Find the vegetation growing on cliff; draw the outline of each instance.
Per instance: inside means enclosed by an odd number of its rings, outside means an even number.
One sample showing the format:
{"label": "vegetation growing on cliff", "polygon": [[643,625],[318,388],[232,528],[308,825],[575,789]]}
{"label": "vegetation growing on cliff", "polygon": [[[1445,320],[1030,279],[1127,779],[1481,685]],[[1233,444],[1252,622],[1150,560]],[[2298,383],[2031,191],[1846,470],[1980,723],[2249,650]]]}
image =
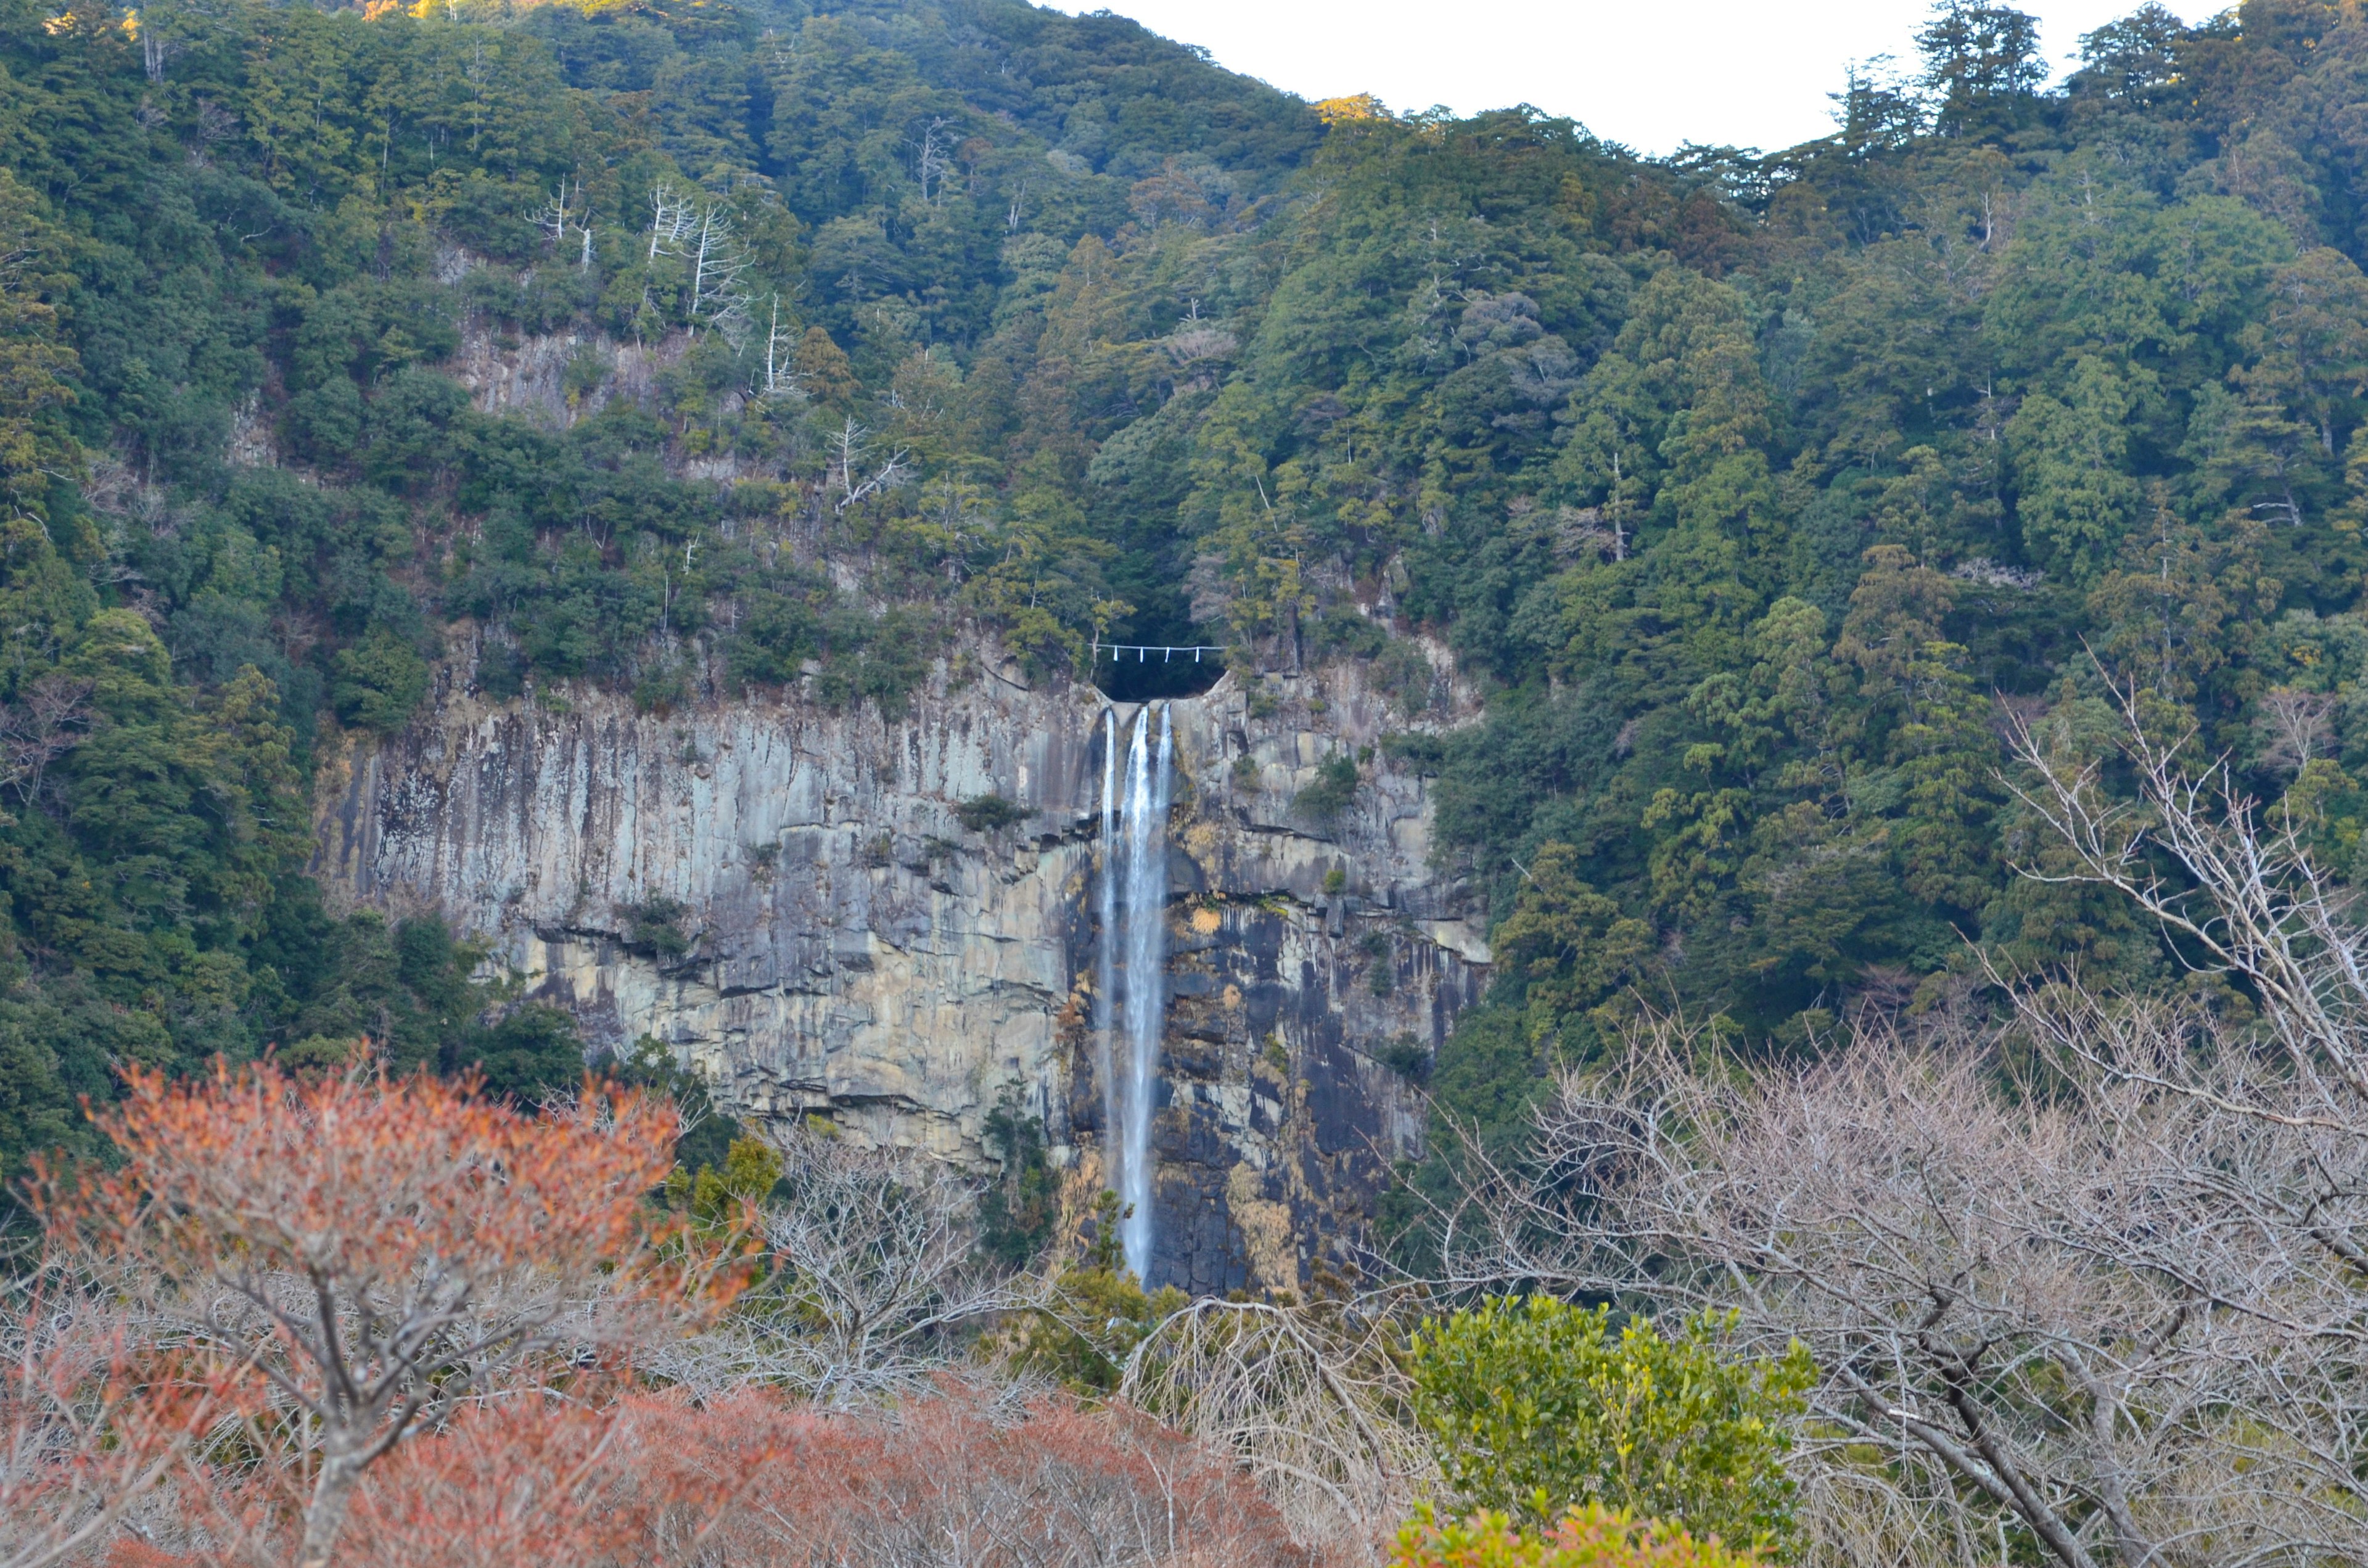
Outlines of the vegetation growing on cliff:
{"label": "vegetation growing on cliff", "polygon": [[[1391,653],[1415,630],[1438,633],[1491,689],[1485,725],[1428,746],[1446,841],[1486,881],[1508,957],[1497,994],[1439,1065],[1448,1093],[1463,1056],[1579,1057],[1640,991],[1795,1047],[1854,1007],[1931,1007],[1962,988],[1969,948],[2132,980],[2162,971],[2161,948],[2097,901],[2009,875],[2045,851],[2000,783],[1999,717],[2047,710],[2081,733],[2105,679],[2134,680],[2313,820],[2340,874],[2358,840],[2359,426],[2368,309],[2340,100],[2368,44],[2341,6],[2265,0],[2192,29],[2151,8],[2091,36],[2069,85],[2051,91],[2009,12],[1944,6],[1913,78],[1852,83],[1834,137],[1770,156],[1713,149],[1656,164],[1532,112],[1396,119],[1368,99],[1304,107],[1110,17],[870,0],[815,16],[796,6],[461,10],[428,17],[250,7],[7,12],[0,45],[11,591],[28,605],[10,682],[15,995],[77,1020],[17,1053],[72,1090],[104,1088],[103,1059],[188,1060],[283,1039],[318,959],[265,950],[299,875],[304,778],[326,727],[399,727],[440,665],[495,699],[573,678],[611,682],[649,706],[804,681],[820,699],[898,706],[959,616],[983,617],[1028,662],[1066,665],[1093,637],[1230,643],[1244,668]],[[66,1101],[43,1088],[19,1115],[54,1132]]]}

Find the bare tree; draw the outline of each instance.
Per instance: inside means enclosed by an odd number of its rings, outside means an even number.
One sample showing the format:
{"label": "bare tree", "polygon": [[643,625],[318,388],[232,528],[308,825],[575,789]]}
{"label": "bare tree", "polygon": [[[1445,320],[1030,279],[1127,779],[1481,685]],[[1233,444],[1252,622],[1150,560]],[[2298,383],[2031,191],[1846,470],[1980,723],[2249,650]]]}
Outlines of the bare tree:
{"label": "bare tree", "polygon": [[551,199],[530,215],[530,221],[550,238],[554,246],[564,241],[571,214],[570,194],[567,181],[564,179],[553,190]]}
{"label": "bare tree", "polygon": [[779,296],[777,292],[772,298],[765,350],[764,364],[758,395],[765,398],[799,396],[803,393],[802,379],[792,371],[791,340],[784,334],[779,309]]}
{"label": "bare tree", "polygon": [[2264,693],[2259,700],[2259,724],[2264,734],[2261,760],[2264,765],[2290,774],[2298,773],[2317,755],[2330,733],[2337,699],[2332,695],[2308,692],[2281,687]]}
{"label": "bare tree", "polygon": [[1606,507],[1575,508],[1565,506],[1556,510],[1554,545],[1557,559],[1573,562],[1587,559],[1625,561],[1627,554],[1628,538],[1617,520],[1616,507],[1608,521]]}
{"label": "bare tree", "polygon": [[721,332],[735,347],[746,335],[750,298],[740,282],[754,262],[737,238],[727,209],[721,203],[709,203],[699,214],[687,240],[691,276],[686,311],[687,321],[694,331],[703,323]]}
{"label": "bare tree", "polygon": [[662,256],[680,255],[683,243],[693,235],[699,222],[690,197],[661,183],[651,193],[653,214],[646,261],[655,262]]}
{"label": "bare tree", "polygon": [[1487,1171],[1447,1231],[1465,1282],[1529,1278],[1658,1310],[1734,1311],[1746,1348],[1805,1342],[1822,1372],[1797,1451],[1811,1538],[1832,1561],[1970,1560],[2020,1534],[2065,1565],[2303,1564],[2368,1559],[2368,1394],[2355,1375],[2368,1316],[2368,937],[2295,829],[2265,830],[2226,763],[2189,769],[2188,736],[2153,740],[2125,693],[2132,800],[2108,795],[2096,761],[2064,757],[2044,734],[2019,733],[2022,800],[2071,848],[2070,869],[2049,876],[2117,890],[2158,922],[2185,962],[2224,983],[2221,991],[2102,996],[2070,976],[1991,976],[2013,1001],[2009,1023],[1987,1035],[1962,1025],[1908,1041],[1887,1027],[1864,1028],[1814,1066],[1742,1071],[1667,1020],[1647,1020],[1610,1071],[1567,1076],[1539,1121],[1538,1178]]}
{"label": "bare tree", "polygon": [[827,483],[840,492],[834,509],[841,514],[870,497],[902,485],[909,475],[908,450],[900,447],[867,475],[871,449],[866,438],[871,433],[850,416],[828,438],[833,454]]}
{"label": "bare tree", "polygon": [[0,779],[16,791],[20,801],[28,803],[38,795],[48,766],[84,740],[90,718],[87,700],[96,684],[90,679],[52,672],[30,683],[20,701],[0,710]]}
{"label": "bare tree", "polygon": [[829,1407],[866,1404],[923,1387],[966,1357],[962,1331],[1039,1302],[1043,1281],[996,1267],[980,1252],[975,1192],[970,1183],[932,1161],[852,1147],[840,1138],[803,1131],[791,1135],[784,1148],[784,1190],[763,1211],[760,1233],[774,1275],[764,1288],[745,1299],[729,1323],[661,1353],[660,1369],[695,1386],[716,1388],[754,1380],[785,1386]]}
{"label": "bare tree", "polygon": [[953,139],[945,133],[958,123],[948,117],[936,117],[929,121],[919,139],[909,143],[916,149],[916,171],[924,204],[935,205],[941,196],[944,178],[951,165],[951,148]]}
{"label": "bare tree", "polygon": [[1296,1541],[1381,1558],[1391,1532],[1436,1480],[1435,1465],[1409,1415],[1410,1387],[1394,1351],[1405,1342],[1406,1328],[1379,1304],[1322,1303],[1314,1308],[1203,1299],[1167,1317],[1129,1355],[1119,1389],[1120,1398],[1233,1453],[1274,1505]]}
{"label": "bare tree", "polygon": [[[1567,1078],[1540,1122],[1540,1159],[1556,1179],[1526,1186],[1466,1243],[1466,1268],[1546,1278],[1573,1292],[1611,1295],[1655,1311],[1736,1312],[1739,1348],[1765,1355],[1804,1342],[1821,1371],[1795,1456],[1811,1510],[1884,1519],[1891,1547],[1917,1542],[1957,1561],[2004,1523],[2017,1525],[2066,1568],[2199,1561],[2205,1539],[2225,1547],[2230,1524],[2283,1508],[2284,1469],[2239,1476],[2227,1466],[2227,1409],[2250,1394],[2250,1369],[2192,1280],[2208,1258],[2145,1256],[2167,1213],[2151,1140],[2179,1109],[2124,1084],[2112,1116],[2085,1101],[2000,1093],[1998,1060],[1969,1037],[1915,1046],[1882,1029],[1863,1032],[1814,1068],[1739,1073],[1666,1019],[1643,1026],[1615,1072]],[[2197,1478],[2214,1473],[2232,1495],[2203,1497]]]}

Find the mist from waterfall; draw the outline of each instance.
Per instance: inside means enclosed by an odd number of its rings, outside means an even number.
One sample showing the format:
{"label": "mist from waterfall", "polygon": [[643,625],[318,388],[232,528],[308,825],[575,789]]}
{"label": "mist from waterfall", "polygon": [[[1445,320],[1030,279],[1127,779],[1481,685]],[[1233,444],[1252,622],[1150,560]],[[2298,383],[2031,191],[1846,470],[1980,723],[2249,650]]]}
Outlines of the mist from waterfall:
{"label": "mist from waterfall", "polygon": [[1167,872],[1166,833],[1173,744],[1171,712],[1160,704],[1156,744],[1151,733],[1153,711],[1146,704],[1133,727],[1121,791],[1117,761],[1118,722],[1115,710],[1106,710],[1102,835],[1104,857],[1099,898],[1102,934],[1096,963],[1100,1019],[1097,1045],[1111,1160],[1110,1183],[1121,1200],[1120,1237],[1128,1266],[1146,1279],[1153,1241],[1150,1136],[1164,1013]]}

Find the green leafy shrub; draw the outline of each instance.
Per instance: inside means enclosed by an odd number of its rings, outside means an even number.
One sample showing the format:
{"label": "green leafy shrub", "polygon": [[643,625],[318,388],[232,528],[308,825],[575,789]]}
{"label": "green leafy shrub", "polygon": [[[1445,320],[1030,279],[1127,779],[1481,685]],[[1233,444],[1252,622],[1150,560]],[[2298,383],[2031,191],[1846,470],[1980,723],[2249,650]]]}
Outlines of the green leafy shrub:
{"label": "green leafy shrub", "polygon": [[1050,1301],[1037,1311],[1019,1338],[1014,1359],[1019,1368],[1048,1374],[1076,1392],[1100,1395],[1116,1388],[1128,1356],[1163,1318],[1188,1303],[1184,1293],[1171,1286],[1148,1293],[1121,1255],[1118,1222],[1125,1216],[1116,1193],[1105,1190],[1097,1203],[1095,1239],[1078,1264],[1061,1273]]}
{"label": "green leafy shrub", "polygon": [[987,793],[968,798],[955,806],[953,813],[965,830],[973,833],[993,833],[1018,823],[1030,814],[1027,808],[998,794]]}
{"label": "green leafy shrub", "polygon": [[672,1049],[652,1035],[642,1035],[629,1053],[610,1054],[600,1065],[605,1076],[622,1085],[662,1092],[673,1100],[682,1119],[674,1152],[678,1168],[693,1174],[711,1166],[723,1166],[735,1142],[743,1135],[736,1122],[716,1111],[705,1082],[696,1071],[678,1063]]}
{"label": "green leafy shrub", "polygon": [[985,1119],[981,1142],[1002,1165],[997,1177],[981,1196],[979,1204],[980,1250],[999,1264],[1017,1270],[1032,1263],[1051,1242],[1058,1217],[1058,1174],[1050,1163],[1042,1119],[1023,1114],[1016,1090],[1007,1090]]}
{"label": "green leafy shrub", "polygon": [[1751,1553],[1729,1549],[1714,1539],[1699,1540],[1683,1529],[1591,1505],[1571,1509],[1545,1531],[1516,1530],[1503,1514],[1484,1514],[1464,1522],[1441,1523],[1427,1509],[1401,1531],[1391,1568],[1748,1568],[1759,1560]]}
{"label": "green leafy shrub", "polygon": [[586,1066],[583,1043],[571,1016],[545,1004],[515,1008],[458,1051],[461,1064],[482,1073],[485,1092],[529,1107],[580,1087]]}
{"label": "green leafy shrub", "polygon": [[1332,828],[1352,801],[1362,781],[1353,757],[1337,753],[1319,765],[1315,781],[1298,792],[1292,804],[1294,813],[1312,825],[1326,830]]}
{"label": "green leafy shrub", "polygon": [[1793,1485],[1781,1465],[1791,1441],[1786,1428],[1814,1375],[1805,1348],[1797,1346],[1777,1361],[1741,1362],[1723,1353],[1721,1321],[1705,1315],[1666,1338],[1648,1322],[1632,1321],[1614,1333],[1608,1308],[1588,1310],[1540,1296],[1494,1300],[1445,1320],[1427,1320],[1411,1345],[1417,1419],[1436,1447],[1452,1503],[1460,1510],[1497,1510],[1538,1528],[1576,1504],[1600,1504],[1669,1519],[1782,1557],[1792,1538]]}
{"label": "green leafy shrub", "polygon": [[360,643],[336,654],[332,700],[340,718],[347,723],[388,733],[400,729],[415,710],[427,687],[427,665],[407,642],[383,629],[373,630]]}
{"label": "green leafy shrub", "polygon": [[678,1212],[687,1212],[695,1224],[712,1231],[723,1231],[737,1223],[746,1205],[758,1203],[773,1194],[784,1173],[780,1155],[763,1141],[744,1133],[731,1139],[720,1165],[702,1163],[695,1172],[679,1162],[664,1187],[667,1206]]}
{"label": "green leafy shrub", "polygon": [[659,895],[639,903],[622,906],[620,912],[626,921],[625,946],[649,953],[662,962],[681,957],[689,951],[695,937],[684,930],[682,924],[690,912],[687,903]]}
{"label": "green leafy shrub", "polygon": [[1430,1053],[1417,1036],[1410,1033],[1397,1036],[1375,1047],[1371,1054],[1376,1062],[1413,1082],[1423,1083],[1429,1079],[1431,1064]]}

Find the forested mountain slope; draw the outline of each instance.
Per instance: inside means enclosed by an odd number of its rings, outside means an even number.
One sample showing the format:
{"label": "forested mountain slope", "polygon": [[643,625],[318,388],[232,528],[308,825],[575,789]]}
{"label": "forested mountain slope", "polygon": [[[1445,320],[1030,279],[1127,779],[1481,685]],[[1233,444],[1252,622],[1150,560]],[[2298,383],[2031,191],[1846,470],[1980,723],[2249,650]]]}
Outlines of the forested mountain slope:
{"label": "forested mountain slope", "polygon": [[[1435,1065],[1443,1103],[1500,1124],[1549,1059],[1587,1053],[1607,1019],[1650,1000],[1794,1048],[1851,1006],[1936,1006],[1974,990],[1975,956],[2171,985],[2171,960],[2107,900],[2013,874],[2050,856],[2007,786],[2006,719],[2050,717],[2057,744],[2102,748],[2112,682],[2236,759],[2348,876],[2368,810],[2362,522],[2366,517],[2368,29],[2356,6],[2261,0],[2193,30],[2156,8],[2095,34],[2067,89],[2047,93],[2028,21],[2003,8],[1943,6],[1915,78],[1853,83],[1835,137],[1771,156],[1713,149],[1648,163],[1535,112],[1398,119],[1360,99],[1307,107],[1111,17],[1068,17],[999,0],[435,7],[425,17],[226,3],[48,8],[0,0],[0,471],[6,506],[0,1165],[74,1133],[74,1096],[107,1094],[110,1061],[184,1063],[378,1034],[400,1062],[484,1062],[507,1089],[572,1072],[565,1020],[499,1002],[438,927],[329,920],[304,875],[311,761],[334,730],[401,728],[443,659],[493,699],[595,681],[664,708],[803,681],[823,701],[894,706],[963,623],[984,623],[1034,667],[1078,669],[1093,639],[1226,642],[1241,676],[1341,657],[1373,660],[1411,720],[1432,698],[1411,633],[1436,632],[1491,692],[1483,725],[1404,746],[1437,772],[1442,835],[1497,899],[1498,985]],[[472,366],[548,372],[549,396],[495,412]]]}

